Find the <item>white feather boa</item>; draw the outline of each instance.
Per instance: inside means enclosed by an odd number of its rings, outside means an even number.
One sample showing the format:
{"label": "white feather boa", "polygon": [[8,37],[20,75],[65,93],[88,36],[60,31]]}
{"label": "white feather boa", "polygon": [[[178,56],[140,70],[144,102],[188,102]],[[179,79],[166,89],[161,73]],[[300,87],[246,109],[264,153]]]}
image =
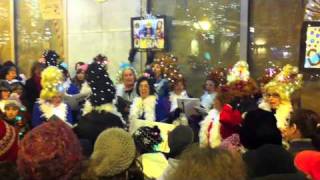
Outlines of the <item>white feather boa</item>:
{"label": "white feather boa", "polygon": [[144,99],[143,99],[140,97],[138,97],[134,98],[132,105],[131,104],[129,119],[132,120],[139,119],[142,115],[144,113],[145,120],[154,121],[156,120],[156,116],[155,111],[157,101],[157,97],[153,95],[151,95]]}
{"label": "white feather boa", "polygon": [[[292,106],[290,102],[281,102],[281,103],[277,109],[276,110],[275,116],[277,120],[277,127],[281,130],[285,129],[288,125],[288,121],[290,117],[290,114],[293,110]],[[263,101],[259,104],[259,108],[264,110],[267,111],[271,111],[271,106],[270,108],[269,102],[268,104],[265,100],[261,100]]]}
{"label": "white feather boa", "polygon": [[[199,139],[200,147],[209,147],[214,148],[220,145],[222,140],[220,133],[220,114],[217,110],[213,109],[212,109],[205,118],[201,123],[200,121],[200,126]],[[209,127],[212,121],[213,124],[211,129],[209,133]],[[209,139],[208,137],[209,135]]]}
{"label": "white feather boa", "polygon": [[67,112],[68,114],[67,104],[66,104],[62,102],[59,106],[56,106],[56,107],[50,103],[44,100],[40,99],[39,98],[39,102],[38,100],[40,110],[42,113],[41,117],[43,117],[47,120],[53,116],[54,115],[56,116],[63,121],[70,125],[72,125],[67,122]]}
{"label": "white feather boa", "polygon": [[122,117],[121,113],[118,112],[116,107],[115,107],[113,103],[109,103],[98,106],[92,106],[91,102],[88,100],[87,99],[82,110],[83,114],[82,114],[83,116],[93,111],[94,110],[100,113],[101,112],[103,111],[115,114],[116,115],[120,118],[123,124],[126,124]]}

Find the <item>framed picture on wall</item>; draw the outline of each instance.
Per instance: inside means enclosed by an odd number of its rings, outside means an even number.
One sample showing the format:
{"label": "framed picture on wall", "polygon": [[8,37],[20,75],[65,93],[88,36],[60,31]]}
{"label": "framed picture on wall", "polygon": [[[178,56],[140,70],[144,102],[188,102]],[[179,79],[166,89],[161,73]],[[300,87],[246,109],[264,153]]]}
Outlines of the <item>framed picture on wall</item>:
{"label": "framed picture on wall", "polygon": [[166,31],[166,20],[165,16],[157,16],[155,17],[146,19],[142,17],[137,17],[131,18],[131,37],[132,47],[133,49],[144,50],[162,50],[166,49],[167,34]]}
{"label": "framed picture on wall", "polygon": [[311,72],[320,72],[320,22],[309,21],[305,21],[307,22],[304,22],[301,30],[300,55],[300,69],[304,71]]}

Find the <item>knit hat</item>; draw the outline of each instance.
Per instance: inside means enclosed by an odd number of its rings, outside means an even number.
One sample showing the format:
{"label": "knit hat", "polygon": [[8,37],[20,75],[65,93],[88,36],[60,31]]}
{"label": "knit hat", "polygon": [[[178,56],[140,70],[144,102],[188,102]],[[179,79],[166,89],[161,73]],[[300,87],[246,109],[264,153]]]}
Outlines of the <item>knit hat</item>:
{"label": "knit hat", "polygon": [[243,155],[243,158],[247,165],[249,173],[249,177],[251,178],[260,177],[266,176],[272,174],[281,174],[296,173],[297,171],[294,165],[293,160],[293,156],[286,150],[280,145],[276,145],[269,144],[262,146],[255,150],[250,150]]}
{"label": "knit hat", "polygon": [[156,146],[162,142],[162,138],[160,133],[160,129],[156,126],[152,127],[143,126],[136,130],[133,135],[133,138],[138,150],[141,152],[139,153],[146,153],[155,152],[156,150]]}
{"label": "knit hat", "polygon": [[103,64],[105,63],[99,61],[95,61],[89,65],[87,72],[87,80],[92,92],[91,96],[89,97],[90,101],[93,106],[99,106],[107,103],[111,103],[115,97],[115,95],[116,91],[112,81],[109,76],[106,70],[106,64]]}
{"label": "knit hat", "polygon": [[5,80],[0,80],[0,91],[11,91],[11,88],[9,83]]}
{"label": "knit hat", "polygon": [[40,125],[29,132],[24,138],[21,143],[17,162],[19,174],[26,179],[57,179],[66,180],[70,179],[80,171],[82,157],[81,148],[79,141],[68,125],[56,117],[52,117],[49,121]]}
{"label": "knit hat", "polygon": [[247,113],[240,129],[240,140],[243,146],[248,149],[255,149],[265,144],[272,144],[281,145],[282,143],[282,138],[280,130],[277,128],[276,119],[272,112],[265,111],[260,109],[256,109],[258,110],[251,111]]}
{"label": "knit hat", "polygon": [[25,110],[25,108],[23,104],[21,102],[18,95],[15,93],[14,93],[10,95],[9,100],[8,98],[5,102],[5,108],[9,107],[10,106],[14,106],[22,110]]}
{"label": "knit hat", "polygon": [[7,161],[15,162],[17,157],[18,149],[18,139],[17,134],[14,127],[10,126],[9,124],[2,120],[0,120],[0,162]]}
{"label": "knit hat", "polygon": [[59,57],[61,57],[53,50],[45,50],[42,56],[45,60],[45,62],[43,62],[47,65],[45,66],[57,66],[57,62]]}
{"label": "knit hat", "polygon": [[110,128],[110,129],[103,131],[99,136],[94,146],[94,151],[91,157],[92,162],[92,167],[90,167],[98,177],[108,177],[112,176],[117,175],[128,169],[133,162],[136,156],[136,148],[133,139],[129,133],[122,129],[118,128]]}
{"label": "knit hat", "polygon": [[312,177],[312,179],[316,180],[320,180],[320,152],[316,151],[311,151],[307,150],[301,152],[296,155],[294,161],[295,165],[299,170]]}
{"label": "knit hat", "polygon": [[189,126],[179,125],[181,126],[178,126],[170,132],[169,131],[168,138],[168,143],[170,150],[170,155],[172,156],[176,156],[181,154],[184,149],[186,149],[187,146],[193,143],[194,136],[193,131]]}
{"label": "knit hat", "polygon": [[40,94],[40,98],[44,100],[46,100],[50,99],[60,93],[62,93],[64,92],[63,85],[63,75],[61,71],[61,70],[54,66],[50,66],[48,67],[42,71],[41,76],[41,83],[42,89]]}

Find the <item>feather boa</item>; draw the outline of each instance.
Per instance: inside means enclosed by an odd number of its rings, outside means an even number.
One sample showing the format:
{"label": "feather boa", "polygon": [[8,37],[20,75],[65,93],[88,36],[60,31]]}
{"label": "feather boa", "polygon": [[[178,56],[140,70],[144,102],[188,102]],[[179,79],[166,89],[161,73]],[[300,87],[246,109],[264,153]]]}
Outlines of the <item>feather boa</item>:
{"label": "feather boa", "polygon": [[171,103],[170,112],[174,111],[178,106],[177,100],[180,98],[188,98],[187,92],[185,91],[184,91],[179,95],[175,94],[174,92],[170,92],[170,94],[169,99]]}
{"label": "feather boa", "polygon": [[93,111],[94,110],[100,113],[101,112],[103,111],[106,112],[112,113],[118,116],[121,120],[123,124],[126,124],[122,117],[122,115],[118,112],[116,107],[115,107],[113,103],[109,103],[94,107],[89,100],[87,100],[84,105],[83,110],[82,108],[83,114],[82,114],[83,116]]}
{"label": "feather boa", "polygon": [[[199,135],[200,147],[209,147],[214,148],[220,145],[221,143],[220,126],[220,114],[217,110],[213,109],[212,109],[205,118],[200,124],[200,130]],[[213,123],[210,132],[209,131],[209,127],[211,123]],[[208,137],[209,135],[209,139]]]}
{"label": "feather boa", "polygon": [[[281,130],[285,129],[288,125],[288,121],[290,117],[290,114],[293,110],[292,106],[290,102],[281,102],[281,103],[277,109],[276,110],[275,116],[277,120],[277,127]],[[271,108],[269,104],[264,100],[261,100],[263,101],[259,104],[259,108],[264,110],[267,111],[271,111]]]}
{"label": "feather boa", "polygon": [[82,94],[88,96],[92,93],[91,89],[86,80],[82,85],[80,90],[80,94]]}
{"label": "feather boa", "polygon": [[43,117],[47,120],[53,116],[54,115],[56,116],[63,121],[69,124],[70,125],[67,121],[67,115],[68,111],[67,106],[65,103],[60,103],[60,105],[56,107],[55,107],[50,103],[44,100],[40,99],[39,100],[39,107],[42,113],[41,117]]}
{"label": "feather boa", "polygon": [[144,99],[140,98],[142,97],[137,97],[134,99],[130,109],[130,113],[129,117],[131,121],[132,120],[139,119],[142,115],[144,113],[145,120],[155,121],[156,120],[156,116],[155,111],[157,101],[157,97],[153,95],[151,95]]}

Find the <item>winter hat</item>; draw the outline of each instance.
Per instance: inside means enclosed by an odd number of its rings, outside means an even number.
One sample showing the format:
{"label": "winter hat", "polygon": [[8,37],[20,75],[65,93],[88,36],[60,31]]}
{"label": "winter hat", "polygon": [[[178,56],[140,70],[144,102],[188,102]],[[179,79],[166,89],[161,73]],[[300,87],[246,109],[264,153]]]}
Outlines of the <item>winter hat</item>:
{"label": "winter hat", "polygon": [[6,108],[10,106],[14,106],[22,110],[25,110],[25,108],[22,104],[20,100],[18,95],[15,93],[14,93],[10,95],[9,100],[8,98],[5,102],[5,108]]}
{"label": "winter hat", "polygon": [[21,143],[17,162],[19,174],[26,179],[57,179],[66,180],[70,179],[79,172],[81,165],[82,158],[81,147],[78,139],[67,124],[53,116],[48,122],[44,123],[30,131],[24,138]]}
{"label": "winter hat", "polygon": [[41,83],[42,89],[40,95],[40,99],[46,100],[50,99],[60,93],[62,93],[64,92],[63,85],[63,75],[61,71],[57,67],[53,66],[50,66],[48,67],[42,71],[41,76]]}
{"label": "winter hat", "polygon": [[9,83],[5,80],[0,80],[0,91],[11,91],[11,88]]}
{"label": "winter hat", "polygon": [[240,129],[240,139],[241,143],[245,148],[250,149],[255,149],[265,144],[272,144],[281,145],[282,143],[282,138],[280,130],[277,127],[276,123],[276,119],[272,112],[265,111],[260,109],[256,109],[258,110],[251,111],[247,113]]}
{"label": "winter hat", "polygon": [[17,157],[18,149],[18,139],[17,134],[14,127],[10,126],[9,124],[2,120],[0,120],[0,162],[8,161],[13,162],[15,162]]}
{"label": "winter hat", "polygon": [[44,52],[42,56],[44,58],[46,66],[57,66],[57,62],[60,56],[53,50],[48,50],[44,51]]}
{"label": "winter hat", "polygon": [[133,137],[135,143],[137,148],[141,154],[146,153],[155,152],[156,150],[156,146],[162,142],[162,138],[160,133],[160,129],[156,126],[152,127],[143,126],[145,127],[141,127],[134,132]]}
{"label": "winter hat", "polygon": [[168,143],[170,150],[170,155],[172,156],[176,156],[181,154],[184,149],[186,149],[187,146],[193,143],[194,136],[193,131],[189,126],[179,125],[181,126],[178,126],[170,132],[169,131],[168,138]]}
{"label": "winter hat", "polygon": [[308,175],[312,177],[312,179],[316,180],[320,180],[320,152],[316,151],[311,151],[307,150],[299,153],[295,156],[294,163],[297,168],[298,169]]}
{"label": "winter hat", "polygon": [[106,68],[106,64],[102,62],[98,61],[95,61],[89,65],[87,72],[87,80],[92,92],[91,96],[89,98],[90,101],[93,106],[99,106],[104,104],[111,103],[115,97],[115,95],[116,91],[112,81],[109,76],[105,68]]}
{"label": "winter hat", "polygon": [[262,146],[255,150],[250,150],[243,155],[243,158],[247,165],[250,177],[253,178],[257,177],[261,177],[273,174],[281,174],[296,173],[297,171],[294,165],[293,160],[293,156],[286,150],[282,147],[283,146],[277,145],[268,144]]}
{"label": "winter hat", "polygon": [[100,177],[108,177],[112,176],[117,175],[128,169],[133,162],[136,156],[136,148],[133,139],[129,133],[122,129],[118,128],[110,128],[110,129],[103,131],[99,136],[94,146],[94,151],[91,157],[92,162],[93,162],[91,167],[95,174]]}

